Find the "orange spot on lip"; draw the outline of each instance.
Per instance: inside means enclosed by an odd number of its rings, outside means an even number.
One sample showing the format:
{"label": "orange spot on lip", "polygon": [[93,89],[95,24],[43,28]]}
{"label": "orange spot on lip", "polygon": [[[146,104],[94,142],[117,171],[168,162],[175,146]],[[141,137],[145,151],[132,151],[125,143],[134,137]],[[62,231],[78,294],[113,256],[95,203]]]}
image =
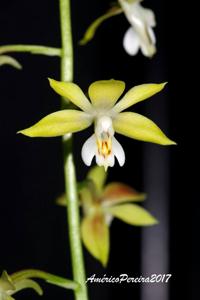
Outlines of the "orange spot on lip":
{"label": "orange spot on lip", "polygon": [[112,153],[112,142],[110,137],[108,133],[104,133],[104,135],[103,133],[104,139],[97,139],[97,143],[98,151],[99,155],[101,155],[105,158],[104,159]]}

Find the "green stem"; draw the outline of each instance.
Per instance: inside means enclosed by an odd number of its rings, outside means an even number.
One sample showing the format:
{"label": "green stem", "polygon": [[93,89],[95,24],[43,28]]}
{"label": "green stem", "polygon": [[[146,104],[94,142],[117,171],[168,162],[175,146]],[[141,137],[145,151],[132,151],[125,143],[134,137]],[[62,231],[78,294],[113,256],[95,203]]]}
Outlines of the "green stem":
{"label": "green stem", "polygon": [[60,15],[61,33],[62,47],[61,52],[62,50],[61,57],[61,79],[64,81],[73,81],[73,51],[72,32],[71,27],[70,6],[70,0],[60,0]]}
{"label": "green stem", "polygon": [[52,47],[48,47],[39,45],[27,45],[19,44],[17,45],[8,45],[0,46],[0,54],[12,52],[29,52],[33,54],[39,54],[51,56],[61,56],[61,49]]}
{"label": "green stem", "polygon": [[[68,218],[69,238],[70,242],[71,254],[73,273],[74,280],[80,284],[80,289],[75,291],[75,300],[88,300],[87,291],[85,280],[85,272],[81,240],[80,231],[80,220],[78,200],[77,186],[75,170],[72,151],[72,135],[66,135],[63,139],[64,159],[64,163],[65,185],[66,190],[67,212]],[[73,81],[73,51],[71,23],[70,10],[70,0],[60,0],[60,10],[61,32],[62,45],[61,60],[61,81]],[[63,100],[63,107],[65,102]]]}
{"label": "green stem", "polygon": [[33,269],[26,269],[28,270],[24,270],[16,272],[10,275],[11,278],[14,284],[25,279],[32,278],[38,278],[43,279],[49,283],[59,286],[60,286],[64,288],[71,289],[75,290],[79,288],[79,285],[75,282],[71,280],[55,275],[39,270]]}

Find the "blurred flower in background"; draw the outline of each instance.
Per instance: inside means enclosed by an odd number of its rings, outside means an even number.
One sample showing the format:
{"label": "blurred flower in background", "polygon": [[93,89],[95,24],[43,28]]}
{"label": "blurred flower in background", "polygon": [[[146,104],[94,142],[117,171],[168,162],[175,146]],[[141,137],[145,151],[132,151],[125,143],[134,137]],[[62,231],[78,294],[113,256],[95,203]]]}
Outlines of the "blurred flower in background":
{"label": "blurred flower in background", "polygon": [[[101,262],[103,266],[106,266],[109,258],[110,245],[109,228],[114,217],[130,225],[139,226],[148,226],[157,224],[157,221],[150,213],[140,206],[133,202],[143,201],[146,196],[144,193],[139,193],[131,187],[125,184],[118,182],[112,182],[105,185],[107,173],[105,171],[102,167],[94,166],[88,173],[85,181],[80,184],[79,185],[80,204],[83,210],[83,217],[81,223],[81,232],[83,243],[92,256]],[[63,196],[58,199],[57,203],[63,206],[67,205],[66,204],[65,196]]]}
{"label": "blurred flower in background", "polygon": [[147,57],[152,57],[156,52],[156,38],[153,29],[156,25],[155,17],[154,12],[150,9],[144,8],[141,4],[141,0],[118,0],[119,4],[117,3],[107,12],[103,15],[96,19],[88,28],[80,42],[81,45],[84,45],[90,41],[94,36],[97,29],[103,22],[109,18],[117,15],[123,12],[131,26],[126,32],[124,36],[123,42],[123,46],[126,52],[130,55],[136,55],[140,49],[143,55]]}

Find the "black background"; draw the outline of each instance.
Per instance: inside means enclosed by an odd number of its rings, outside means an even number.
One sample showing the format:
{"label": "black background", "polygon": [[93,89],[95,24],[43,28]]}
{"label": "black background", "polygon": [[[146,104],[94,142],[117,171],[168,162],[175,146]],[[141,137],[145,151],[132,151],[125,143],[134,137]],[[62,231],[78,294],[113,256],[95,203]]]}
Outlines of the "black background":
{"label": "black background", "polygon": [[[49,87],[47,77],[59,79],[59,59],[42,56],[32,56],[28,54],[15,54],[23,66],[23,70],[19,71],[5,65],[0,69],[1,128],[0,144],[1,154],[0,226],[1,230],[0,269],[6,269],[9,273],[26,268],[37,268],[65,276],[70,277],[71,273],[69,244],[66,230],[65,209],[55,206],[55,198],[64,191],[62,164],[62,151],[60,138],[44,139],[30,139],[16,134],[17,130],[27,127],[47,114],[59,109],[60,104],[59,99]],[[185,36],[182,32],[184,19],[181,7],[172,7],[170,1],[144,1],[145,5],[155,10],[157,18],[156,36],[158,52],[152,60],[144,57],[140,54],[135,57],[127,56],[122,47],[122,39],[128,24],[123,15],[117,16],[104,23],[98,31],[94,40],[85,47],[78,46],[78,41],[92,20],[106,11],[110,1],[83,1],[77,0],[72,2],[72,15],[75,67],[75,81],[86,91],[89,84],[95,80],[115,78],[126,81],[127,88],[146,82],[158,82],[169,81],[168,85],[162,93],[154,97],[152,101],[138,104],[135,110],[153,119],[170,137],[178,142],[178,147],[162,148],[162,151],[168,151],[168,163],[170,167],[170,215],[170,248],[165,250],[170,252],[170,264],[169,269],[172,274],[170,290],[170,299],[174,300],[180,297],[191,298],[191,292],[196,298],[198,287],[197,283],[199,271],[197,260],[197,247],[191,244],[191,235],[197,231],[197,224],[191,225],[192,220],[197,220],[198,212],[190,198],[186,196],[190,187],[182,181],[191,176],[186,170],[186,157],[183,137],[183,122],[187,123],[192,117],[187,115],[188,98],[186,80],[186,67],[187,61]],[[36,0],[32,3],[28,1],[2,1],[0,15],[0,44],[24,43],[59,46],[60,42],[58,1]],[[132,227],[115,220],[111,228],[111,252],[108,267],[106,271],[85,251],[87,274],[105,274],[114,276],[124,272],[135,276],[140,275],[140,255],[141,229]],[[109,180],[116,180],[126,182],[141,191],[145,190],[143,178],[145,168],[143,164],[143,143],[118,136],[119,141],[123,144],[127,157],[125,166],[121,168],[116,165],[109,173]],[[91,299],[113,299],[123,297],[123,299],[139,299],[140,285],[119,286],[115,285],[90,285]],[[83,179],[87,170],[80,158],[81,145],[91,132],[86,131],[75,135],[74,148],[78,180]],[[45,291],[43,299],[66,299],[65,290],[43,284]],[[15,297],[19,299],[34,299],[38,297],[31,291],[26,291]],[[192,272],[192,260],[195,268]]]}

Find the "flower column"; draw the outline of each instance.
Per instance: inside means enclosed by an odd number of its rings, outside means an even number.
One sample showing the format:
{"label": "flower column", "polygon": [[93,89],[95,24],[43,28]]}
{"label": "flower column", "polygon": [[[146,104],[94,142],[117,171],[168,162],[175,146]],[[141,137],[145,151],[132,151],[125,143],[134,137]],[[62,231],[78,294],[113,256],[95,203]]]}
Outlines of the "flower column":
{"label": "flower column", "polygon": [[[72,147],[72,134],[68,134],[63,137],[64,159],[65,186],[66,190],[67,211],[68,215],[68,219],[69,235],[71,251],[72,264],[74,280],[80,284],[81,288],[75,292],[75,296],[76,300],[88,300],[87,291],[85,283],[85,274],[81,241],[80,234],[80,227],[79,212],[75,168],[73,160]],[[70,0],[60,0],[60,10],[61,32],[62,45],[61,56],[61,80],[64,81],[69,82],[73,81],[73,55],[72,36],[71,29],[70,6]]]}

